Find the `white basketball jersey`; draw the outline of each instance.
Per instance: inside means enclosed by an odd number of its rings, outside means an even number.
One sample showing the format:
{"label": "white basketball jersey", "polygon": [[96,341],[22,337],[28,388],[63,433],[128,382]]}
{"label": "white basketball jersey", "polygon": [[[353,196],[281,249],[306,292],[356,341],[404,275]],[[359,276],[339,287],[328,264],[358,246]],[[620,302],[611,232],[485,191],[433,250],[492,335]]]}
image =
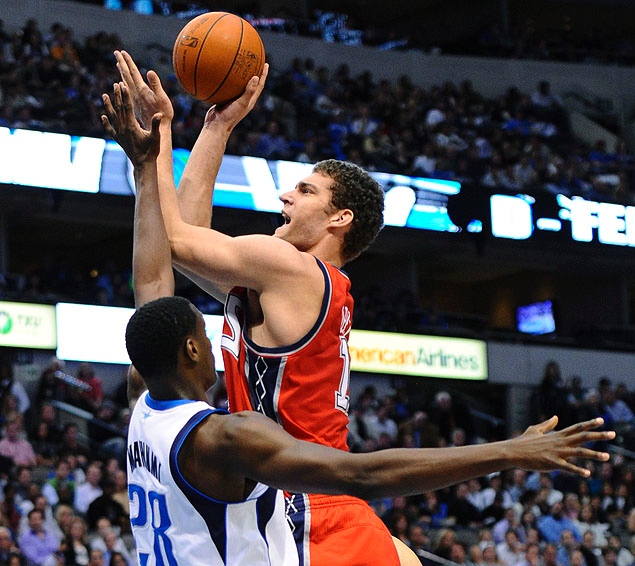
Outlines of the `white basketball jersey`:
{"label": "white basketball jersey", "polygon": [[258,483],[246,501],[230,503],[212,499],[192,487],[181,474],[178,464],[179,450],[188,434],[209,415],[216,412],[225,413],[199,401],[156,401],[145,392],[138,401],[131,416],[128,435],[127,458],[131,524],[141,566],[298,566],[298,556],[291,531],[285,517],[282,492]]}

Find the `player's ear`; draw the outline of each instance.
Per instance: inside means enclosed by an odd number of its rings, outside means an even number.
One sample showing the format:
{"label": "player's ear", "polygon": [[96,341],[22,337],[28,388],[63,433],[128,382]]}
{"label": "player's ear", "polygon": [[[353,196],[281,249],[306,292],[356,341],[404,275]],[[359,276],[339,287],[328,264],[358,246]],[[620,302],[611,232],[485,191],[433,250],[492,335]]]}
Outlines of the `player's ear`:
{"label": "player's ear", "polygon": [[352,210],[348,209],[337,210],[332,216],[331,219],[331,224],[336,227],[344,227],[348,226],[352,223],[354,218],[354,214]]}
{"label": "player's ear", "polygon": [[199,355],[198,343],[191,335],[185,340],[184,347],[184,352],[188,360],[194,362],[198,361]]}

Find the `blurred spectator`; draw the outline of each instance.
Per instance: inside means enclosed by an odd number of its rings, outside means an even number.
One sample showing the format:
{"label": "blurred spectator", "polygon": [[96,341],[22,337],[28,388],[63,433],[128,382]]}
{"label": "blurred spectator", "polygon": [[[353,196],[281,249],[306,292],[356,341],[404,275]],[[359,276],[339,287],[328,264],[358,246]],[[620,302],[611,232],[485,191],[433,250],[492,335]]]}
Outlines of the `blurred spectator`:
{"label": "blurred spectator", "polygon": [[621,542],[620,537],[616,534],[611,534],[608,539],[608,544],[607,548],[614,550],[616,554],[616,566],[631,566],[635,560],[633,555],[628,548],[624,547]]}
{"label": "blurred spectator", "polygon": [[582,384],[582,379],[579,375],[574,375],[569,378],[566,401],[568,408],[567,412],[569,416],[569,422],[572,424],[581,420],[580,415],[581,409],[584,404],[586,391]]}
{"label": "blurred spectator", "polygon": [[368,436],[378,442],[383,434],[387,435],[390,443],[392,444],[396,441],[398,433],[398,427],[395,421],[390,416],[390,403],[385,399],[379,406],[375,414],[372,414],[365,419],[365,424],[368,432]]}
{"label": "blurred spectator", "polygon": [[449,446],[451,442],[451,433],[456,427],[461,428],[468,434],[467,443],[473,442],[471,436],[474,430],[470,409],[461,399],[454,397],[447,391],[438,391],[434,398],[434,404],[430,407],[429,414],[431,421],[439,427],[439,432]]}
{"label": "blurred spectator", "polygon": [[592,532],[594,545],[602,548],[608,545],[607,532],[609,528],[609,524],[600,522],[596,512],[590,503],[582,504],[578,518],[574,521],[579,532],[583,533]]}
{"label": "blurred spectator", "polygon": [[115,403],[109,399],[104,399],[98,409],[96,410],[94,419],[88,422],[88,435],[93,445],[97,447],[94,451],[97,457],[104,459],[110,457],[116,457],[121,462],[125,461],[126,442],[125,439],[127,426],[122,426],[118,418],[119,412]]}
{"label": "blurred spectator", "polygon": [[97,462],[91,462],[86,469],[86,481],[80,483],[75,487],[74,502],[74,509],[83,515],[86,514],[89,506],[97,497],[101,496],[103,492],[100,486],[102,475],[101,464]]}
{"label": "blurred spectator", "polygon": [[538,83],[536,90],[531,95],[532,108],[537,119],[555,124],[561,132],[569,132],[569,127],[568,118],[562,101],[560,97],[552,92],[550,81],[543,80]]}
{"label": "blurred spectator", "polygon": [[65,362],[55,357],[53,357],[41,373],[38,382],[35,402],[38,412],[44,403],[54,400],[64,401],[66,397],[66,384],[57,378],[57,372],[63,372],[65,367]]}
{"label": "blurred spectator", "polygon": [[537,519],[537,525],[540,532],[545,541],[556,543],[560,542],[563,531],[567,530],[571,532],[575,541],[580,542],[581,536],[574,522],[563,515],[563,506],[562,502],[556,502],[551,505],[549,514],[542,516]]}
{"label": "blurred spectator", "polygon": [[11,530],[14,533],[18,532],[21,518],[21,514],[20,509],[16,500],[16,488],[12,481],[3,486],[4,487],[3,492],[4,498],[0,505],[1,515],[5,523]]}
{"label": "blurred spectator", "polygon": [[132,563],[128,560],[127,561],[124,554],[120,552],[114,552],[110,553],[110,559],[107,564],[110,566],[128,566]]}
{"label": "blurred spectator", "polygon": [[31,441],[32,446],[35,453],[38,466],[51,466],[54,462],[59,448],[59,444],[51,440],[51,435],[48,421],[40,420],[36,425]]}
{"label": "blurred spectator", "polygon": [[92,549],[91,547],[90,554],[90,558],[88,566],[108,566],[104,559],[104,555],[102,551],[98,549]]}
{"label": "blurred spectator", "polygon": [[555,415],[561,415],[565,409],[566,401],[566,392],[564,391],[560,367],[557,361],[550,360],[545,367],[539,390],[539,411],[538,420],[542,421],[550,418]]}
{"label": "blurred spectator", "polygon": [[500,566],[504,563],[500,559],[497,552],[496,546],[493,542],[489,541],[481,542],[482,559],[479,566]]}
{"label": "blurred spectator", "polygon": [[500,561],[508,566],[515,566],[523,560],[525,555],[525,545],[519,540],[517,532],[513,529],[508,529],[505,534],[504,540],[496,545],[496,550],[499,557]]}
{"label": "blurred spectator", "polygon": [[433,491],[430,491],[423,494],[424,499],[420,507],[420,516],[419,520],[429,528],[427,529],[439,529],[447,526],[450,522],[448,515],[448,507],[446,502],[440,501],[437,493]]}
{"label": "blurred spectator", "polygon": [[579,552],[581,537],[576,539],[576,534],[571,530],[567,528],[563,528],[560,533],[558,548],[558,562],[564,566],[574,566],[573,555],[576,551]]}
{"label": "blurred spectator", "polygon": [[63,564],[68,564],[80,566],[87,566],[89,562],[89,549],[86,537],[86,525],[84,521],[81,517],[73,517],[70,527],[70,532],[64,538],[60,546],[60,550],[64,560]]}
{"label": "blurred spectator", "polygon": [[26,418],[31,405],[30,399],[22,383],[14,377],[13,365],[6,360],[0,360],[0,406],[4,407],[5,399],[8,395],[12,395],[17,403],[16,409],[19,414]]}
{"label": "blurred spectator", "polygon": [[42,494],[51,506],[55,506],[59,503],[63,503],[72,506],[74,502],[75,484],[74,479],[70,477],[71,472],[71,468],[67,459],[63,458],[59,458],[55,465],[53,475],[46,480],[42,487]]}
{"label": "blurred spectator", "polygon": [[16,503],[19,505],[25,500],[29,498],[32,485],[32,468],[28,466],[18,466],[15,472],[15,478],[13,482],[16,492]]}
{"label": "blurred spectator", "polygon": [[615,392],[612,388],[608,388],[605,392],[603,398],[603,402],[605,410],[609,414],[611,419],[618,428],[622,431],[630,425],[633,425],[635,419],[633,412],[627,404],[616,396]]}
{"label": "blurred spectator", "polygon": [[451,528],[442,528],[436,532],[436,537],[433,546],[433,552],[438,556],[447,560],[449,560],[451,553],[452,547],[457,540],[456,532]]}
{"label": "blurred spectator", "polygon": [[55,508],[54,514],[55,520],[61,532],[63,537],[67,537],[71,531],[71,527],[76,516],[74,511],[72,507],[68,505],[64,504],[58,504]]}
{"label": "blurred spectator", "polygon": [[19,546],[22,552],[27,559],[29,566],[58,566],[58,561],[56,555],[60,547],[58,539],[44,527],[44,516],[41,510],[37,509],[32,509],[28,514],[28,529],[19,536]]}
{"label": "blurred spectator", "polygon": [[516,534],[519,542],[525,542],[525,530],[521,524],[516,510],[514,507],[510,507],[505,510],[504,517],[492,526],[492,535],[493,541],[497,544],[504,542],[508,531],[513,530]]}
{"label": "blurred spectator", "polygon": [[13,535],[11,530],[5,526],[0,526],[0,564],[8,564],[9,558],[11,554],[19,553],[20,552],[14,540]]}
{"label": "blurred spectator", "polygon": [[79,381],[75,387],[69,385],[68,392],[68,402],[92,413],[95,413],[101,405],[103,398],[103,388],[101,380],[95,373],[94,366],[88,362],[84,362],[79,365],[77,372],[77,377]]}
{"label": "blurred spectator", "polygon": [[[503,476],[499,471],[485,476],[485,485],[481,491],[481,496],[483,500],[483,504],[485,509],[493,505],[498,495],[500,499],[500,505],[502,509],[506,509],[512,506],[513,502],[503,486]],[[496,519],[499,520],[503,518],[504,513],[503,511],[501,516]]]}
{"label": "blurred spectator", "polygon": [[617,555],[616,550],[610,547],[607,547],[602,550],[603,566],[617,566]]}
{"label": "blurred spectator", "polygon": [[595,539],[595,534],[590,530],[589,530],[582,533],[582,542],[580,546],[580,551],[582,552],[586,566],[600,566],[602,563],[602,555],[601,550],[598,546]]}
{"label": "blurred spectator", "polygon": [[448,515],[453,518],[457,528],[476,528],[481,526],[482,516],[480,510],[469,501],[467,497],[468,493],[468,483],[462,482],[455,486],[452,497],[448,500]]}
{"label": "blurred spectator", "polygon": [[5,436],[0,442],[0,455],[12,459],[15,466],[33,466],[37,465],[37,460],[36,455],[30,442],[20,437],[23,431],[22,418],[20,415],[14,415],[7,423],[5,432]]}
{"label": "blurred spectator", "polygon": [[115,485],[115,490],[112,498],[119,503],[124,510],[125,514],[129,516],[130,513],[129,508],[130,502],[128,493],[127,472],[123,469],[118,469],[113,473],[113,478]]}
{"label": "blurred spectator", "polygon": [[77,460],[77,464],[81,467],[87,465],[88,461],[92,460],[92,452],[91,448],[80,435],[79,428],[77,424],[73,422],[67,422],[63,428],[62,441],[61,445],[66,455],[71,455]]}
{"label": "blurred spectator", "polygon": [[[426,533],[426,528],[420,523],[412,523],[409,528],[408,535],[410,542],[410,547],[419,558],[423,558],[425,552],[431,552],[429,538]],[[451,557],[456,563],[456,556],[452,557]]]}
{"label": "blurred spectator", "polygon": [[532,542],[527,544],[525,550],[523,558],[518,562],[518,566],[542,566],[542,558],[540,552],[540,544],[536,542]]}
{"label": "blurred spectator", "polygon": [[130,532],[129,519],[124,509],[113,497],[115,490],[115,483],[110,477],[106,476],[102,480],[101,486],[102,490],[102,494],[91,502],[86,513],[86,518],[88,525],[91,530],[95,530],[99,518],[106,517],[112,525],[119,528],[124,532]]}

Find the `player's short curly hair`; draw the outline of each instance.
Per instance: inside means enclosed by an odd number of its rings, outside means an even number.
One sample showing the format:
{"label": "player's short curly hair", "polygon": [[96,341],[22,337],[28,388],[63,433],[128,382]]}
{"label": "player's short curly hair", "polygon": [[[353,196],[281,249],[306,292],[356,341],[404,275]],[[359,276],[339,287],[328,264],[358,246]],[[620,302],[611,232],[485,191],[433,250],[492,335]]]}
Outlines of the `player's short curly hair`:
{"label": "player's short curly hair", "polygon": [[193,334],[196,328],[197,316],[195,309],[190,301],[181,297],[164,297],[145,304],[134,313],[127,324],[125,338],[127,351],[133,366],[138,370],[144,380],[150,380],[175,373],[177,368],[178,353],[187,336]]}
{"label": "player's short curly hair", "polygon": [[313,172],[330,177],[333,181],[331,187],[332,195],[331,202],[334,207],[339,210],[348,208],[353,211],[354,217],[351,229],[346,233],[342,252],[344,263],[353,260],[369,247],[375,239],[383,226],[384,194],[382,186],[367,172],[355,164],[333,159],[319,161],[314,167]]}

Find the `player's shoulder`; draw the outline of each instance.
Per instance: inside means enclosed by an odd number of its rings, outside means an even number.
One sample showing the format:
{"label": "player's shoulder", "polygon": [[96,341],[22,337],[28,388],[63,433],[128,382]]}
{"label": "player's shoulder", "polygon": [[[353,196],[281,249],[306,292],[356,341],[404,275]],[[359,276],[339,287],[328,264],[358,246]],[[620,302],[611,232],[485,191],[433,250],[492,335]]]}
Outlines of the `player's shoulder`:
{"label": "player's shoulder", "polygon": [[235,238],[241,240],[242,244],[249,248],[256,261],[260,260],[275,265],[277,271],[281,272],[286,271],[304,271],[302,272],[320,271],[314,255],[310,253],[300,250],[293,244],[285,240],[272,235],[254,234],[242,236]]}
{"label": "player's shoulder", "polygon": [[242,443],[244,439],[252,435],[257,427],[267,426],[269,419],[254,411],[245,411],[234,413],[216,411],[210,413],[201,424],[192,438],[196,450],[208,455],[223,454],[235,448]]}

